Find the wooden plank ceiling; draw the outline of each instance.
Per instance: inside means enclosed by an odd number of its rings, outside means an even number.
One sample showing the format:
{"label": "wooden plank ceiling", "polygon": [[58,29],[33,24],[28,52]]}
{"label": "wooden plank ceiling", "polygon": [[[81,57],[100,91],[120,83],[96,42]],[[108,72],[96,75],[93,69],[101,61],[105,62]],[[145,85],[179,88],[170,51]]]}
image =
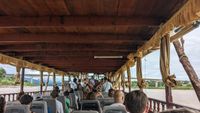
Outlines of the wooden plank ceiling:
{"label": "wooden plank ceiling", "polygon": [[[122,65],[127,61],[127,55],[131,52],[136,52],[137,48],[141,46],[158,30],[159,26],[168,20],[187,0],[0,0],[0,52],[12,56],[19,58],[22,58],[31,62],[47,66],[67,72],[93,72],[97,73],[112,72],[116,71]],[[117,59],[112,58],[110,59],[95,59],[94,56],[123,56],[123,58]]]}

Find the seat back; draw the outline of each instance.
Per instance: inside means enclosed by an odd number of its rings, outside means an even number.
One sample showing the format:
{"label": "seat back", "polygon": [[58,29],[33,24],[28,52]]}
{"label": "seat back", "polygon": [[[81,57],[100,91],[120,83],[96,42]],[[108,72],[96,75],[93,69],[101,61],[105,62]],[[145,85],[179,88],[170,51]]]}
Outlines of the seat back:
{"label": "seat back", "polygon": [[13,105],[7,105],[5,109],[5,113],[29,113],[29,111],[30,111],[28,106],[26,105],[22,105],[17,104]]}
{"label": "seat back", "polygon": [[50,96],[42,96],[42,98],[46,99],[50,99],[52,97]]}
{"label": "seat back", "polygon": [[63,109],[65,112],[66,108],[66,103],[65,102],[66,98],[64,96],[61,96],[57,97],[57,100],[61,102],[63,106]]}
{"label": "seat back", "polygon": [[47,102],[43,101],[33,101],[31,107],[31,111],[35,113],[48,113]]}
{"label": "seat back", "polygon": [[118,106],[119,107],[114,106],[116,107],[111,106],[107,106],[103,108],[107,110],[104,111],[104,113],[127,113],[125,109],[125,108]]}
{"label": "seat back", "polygon": [[70,107],[76,110],[77,108],[78,110],[78,104],[75,93],[70,93],[69,95],[70,103]]}
{"label": "seat back", "polygon": [[102,92],[102,94],[104,98],[108,98],[108,92]]}
{"label": "seat back", "polygon": [[100,112],[89,110],[91,111],[87,110],[79,110],[71,112],[74,113],[98,113]]}
{"label": "seat back", "polygon": [[47,109],[50,110],[51,113],[56,113],[57,109],[56,111],[56,103],[55,99],[43,99],[46,103],[47,101]]}
{"label": "seat back", "polygon": [[98,99],[100,103],[102,108],[105,106],[108,106],[114,103],[114,99],[112,98],[100,98],[102,99]]}
{"label": "seat back", "polygon": [[92,110],[100,112],[98,113],[102,113],[102,111],[101,106],[98,100],[83,100],[80,102],[81,110]]}

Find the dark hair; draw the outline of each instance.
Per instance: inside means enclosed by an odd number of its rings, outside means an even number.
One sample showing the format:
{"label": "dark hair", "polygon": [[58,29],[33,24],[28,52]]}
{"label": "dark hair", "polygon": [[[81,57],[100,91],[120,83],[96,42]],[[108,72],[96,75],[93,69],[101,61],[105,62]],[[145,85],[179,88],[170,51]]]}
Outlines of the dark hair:
{"label": "dark hair", "polygon": [[109,88],[108,96],[110,97],[114,97],[115,90],[111,88],[110,90]]}
{"label": "dark hair", "polygon": [[89,94],[88,92],[87,99],[88,100],[96,100],[97,99],[95,93],[94,92],[90,92]]}
{"label": "dark hair", "polygon": [[6,102],[5,103],[5,98],[0,96],[0,113],[4,113],[4,109]]}
{"label": "dark hair", "polygon": [[107,81],[109,79],[106,77],[104,77],[104,80]]}
{"label": "dark hair", "polygon": [[28,105],[32,102],[33,98],[33,97],[27,94],[23,94],[25,95],[21,96],[20,100],[19,100],[21,104],[26,105]]}
{"label": "dark hair", "polygon": [[69,91],[66,91],[63,93],[65,97],[68,97],[69,95]]}
{"label": "dark hair", "polygon": [[59,95],[57,91],[55,90],[54,89],[51,93],[51,97],[53,98],[57,98]]}
{"label": "dark hair", "polygon": [[127,109],[130,113],[143,113],[147,105],[148,99],[145,93],[139,90],[135,90],[137,91],[133,91],[129,93],[125,96],[125,105]]}
{"label": "dark hair", "polygon": [[55,86],[53,90],[58,91],[56,92],[60,93],[60,90],[58,86]]}
{"label": "dark hair", "polygon": [[77,78],[74,78],[73,81],[75,83],[77,83]]}
{"label": "dark hair", "polygon": [[21,100],[20,99],[25,93],[23,91],[21,92],[17,95],[17,100]]}

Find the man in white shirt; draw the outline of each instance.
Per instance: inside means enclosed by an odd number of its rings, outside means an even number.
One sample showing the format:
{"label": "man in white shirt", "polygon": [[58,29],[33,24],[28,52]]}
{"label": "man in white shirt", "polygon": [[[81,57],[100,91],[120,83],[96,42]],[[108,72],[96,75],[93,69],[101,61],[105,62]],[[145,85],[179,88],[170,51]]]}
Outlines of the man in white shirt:
{"label": "man in white shirt", "polygon": [[112,87],[111,81],[110,83],[106,77],[105,76],[104,81],[105,81],[102,88],[102,91],[108,93],[109,91]]}
{"label": "man in white shirt", "polygon": [[124,104],[123,105],[124,101],[124,97],[125,99],[124,93],[120,90],[116,90],[114,96],[114,101],[115,103],[109,106],[105,106],[103,109],[104,112],[110,108],[117,108],[122,109],[126,111],[126,108]]}
{"label": "man in white shirt", "polygon": [[55,90],[53,90],[51,94],[52,98],[55,99],[56,103],[56,110],[57,112],[55,113],[64,113],[63,106],[61,102],[57,100],[57,98],[59,95],[57,91]]}

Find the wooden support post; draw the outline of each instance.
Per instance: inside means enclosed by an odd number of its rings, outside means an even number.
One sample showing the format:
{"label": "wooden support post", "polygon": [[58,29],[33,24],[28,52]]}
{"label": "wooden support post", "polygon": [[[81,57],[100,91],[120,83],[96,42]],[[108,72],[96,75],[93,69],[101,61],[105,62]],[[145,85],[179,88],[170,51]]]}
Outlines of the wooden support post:
{"label": "wooden support post", "polygon": [[177,53],[179,57],[179,59],[189,78],[195,91],[197,96],[200,102],[200,81],[197,75],[197,74],[192,66],[185,53],[184,50],[183,44],[182,43],[182,47],[180,41],[178,40],[176,41],[173,42],[173,43]]}
{"label": "wooden support post", "polygon": [[66,75],[62,74],[62,91],[64,91],[64,76]]}
{"label": "wooden support post", "polygon": [[57,86],[56,85],[56,75],[54,71],[53,73],[53,87]]}
{"label": "wooden support post", "polygon": [[128,84],[129,88],[129,92],[131,92],[131,76],[130,67],[129,66],[125,66],[127,67],[127,71],[128,81],[129,86]]}
{"label": "wooden support post", "polygon": [[121,71],[121,81],[123,82],[121,82],[124,93],[125,91],[125,75],[123,71]]}
{"label": "wooden support post", "polygon": [[25,72],[25,68],[23,66],[22,71],[22,72],[20,80],[20,92],[24,92],[24,80]]}
{"label": "wooden support post", "polygon": [[174,103],[173,102],[172,94],[171,87],[165,85],[165,92],[166,96],[165,94],[166,97],[167,109],[170,109],[174,107],[170,105],[172,104],[170,103]]}
{"label": "wooden support post", "polygon": [[42,94],[43,90],[43,71],[40,71],[40,94]]}
{"label": "wooden support post", "polygon": [[[119,83],[118,85],[119,89],[120,90],[121,90],[121,79]],[[121,73],[119,73],[119,74],[120,80],[121,78]]]}
{"label": "wooden support post", "polygon": [[50,73],[48,73],[48,77],[45,85],[45,91],[47,91],[47,88],[49,83]]}

